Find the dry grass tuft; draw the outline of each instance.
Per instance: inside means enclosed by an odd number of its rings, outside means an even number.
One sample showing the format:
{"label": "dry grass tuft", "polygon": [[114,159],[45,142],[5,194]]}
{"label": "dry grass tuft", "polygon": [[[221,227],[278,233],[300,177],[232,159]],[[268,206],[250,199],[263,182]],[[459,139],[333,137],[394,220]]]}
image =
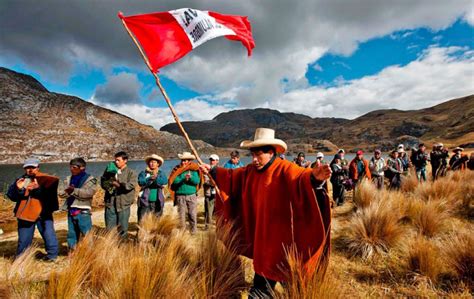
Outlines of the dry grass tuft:
{"label": "dry grass tuft", "polygon": [[144,217],[139,225],[138,224],[139,229],[137,237],[139,242],[146,243],[150,243],[157,242],[163,238],[170,236],[177,227],[178,223],[177,219],[169,215],[165,215],[158,218],[151,213],[147,213]]}
{"label": "dry grass tuft", "polygon": [[291,246],[287,252],[287,260],[289,268],[289,279],[283,286],[283,291],[274,293],[274,298],[300,298],[304,299],[317,298],[341,298],[346,297],[343,295],[345,288],[333,276],[331,269],[327,269],[327,263],[321,263],[315,271],[308,271],[303,262],[300,254],[296,250],[294,246]]}
{"label": "dry grass tuft", "polygon": [[404,231],[399,222],[400,216],[398,209],[394,208],[389,202],[383,201],[373,202],[373,204],[355,214],[348,225],[348,234],[345,238],[348,252],[353,256],[359,256],[366,260],[371,257],[376,253],[388,252],[390,248],[396,246],[402,238]]}
{"label": "dry grass tuft", "polygon": [[418,187],[419,183],[419,182],[415,173],[413,172],[414,171],[410,172],[408,176],[406,176],[402,177],[401,187],[401,191],[405,192],[407,193],[412,192]]}
{"label": "dry grass tuft", "polygon": [[446,250],[445,257],[447,264],[453,269],[456,274],[457,278],[464,282],[472,292],[474,289],[474,237],[471,230],[467,232],[454,234],[453,234],[443,243]]}
{"label": "dry grass tuft", "polygon": [[439,248],[432,241],[420,236],[415,239],[411,244],[408,254],[408,259],[407,264],[408,270],[422,275],[428,278],[435,285],[438,281],[439,277],[443,270],[443,263],[441,259],[440,252]]}
{"label": "dry grass tuft", "polygon": [[[234,246],[235,242],[229,231],[211,232],[203,239],[198,242],[179,230],[173,229],[172,224],[176,223],[175,219],[166,216],[159,219],[151,215],[145,219],[140,229],[147,232],[146,240],[134,243],[120,241],[115,232],[106,234],[94,232],[87,235],[70,256],[65,267],[61,271],[52,273],[49,278],[49,282],[45,297],[61,298],[80,297],[123,298],[159,298],[164,297],[189,298],[194,296],[210,298],[223,298],[236,295],[245,287],[244,272]],[[219,239],[225,239],[227,246],[226,248]]]}
{"label": "dry grass tuft", "polygon": [[446,229],[446,224],[449,217],[448,202],[440,200],[434,201],[423,202],[419,200],[415,200],[412,204],[411,216],[412,218],[413,224],[416,228],[419,234],[428,237],[433,237],[442,232]]}
{"label": "dry grass tuft", "polygon": [[[244,268],[237,253],[236,240],[236,235],[232,234],[230,226],[220,226],[217,232],[212,231],[200,241],[199,250],[197,257],[197,277],[196,290],[194,294],[196,297],[207,298],[228,298],[234,296],[246,288]],[[225,245],[220,240],[224,240]]]}
{"label": "dry grass tuft", "polygon": [[356,188],[354,194],[353,201],[356,208],[361,209],[368,207],[374,201],[378,199],[379,192],[373,183],[367,180],[363,180]]}
{"label": "dry grass tuft", "polygon": [[4,292],[8,293],[11,298],[26,298],[30,297],[30,292],[32,288],[31,283],[40,280],[36,268],[35,255],[38,248],[34,246],[32,246],[10,264],[5,265],[2,270],[2,278],[0,279],[1,283],[4,287]]}

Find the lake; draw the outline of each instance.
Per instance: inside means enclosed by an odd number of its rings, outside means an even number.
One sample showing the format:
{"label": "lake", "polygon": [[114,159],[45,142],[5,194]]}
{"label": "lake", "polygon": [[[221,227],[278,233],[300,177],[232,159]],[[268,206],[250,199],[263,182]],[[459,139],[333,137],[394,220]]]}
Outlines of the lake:
{"label": "lake", "polygon": [[[8,185],[12,183],[15,179],[23,174],[22,164],[0,164],[0,192],[6,192]],[[40,165],[41,171],[46,173],[55,175],[63,179],[70,174],[69,170],[68,163],[45,163]],[[105,161],[101,162],[87,162],[87,172],[96,177],[100,177],[104,171],[107,164],[111,161]],[[167,177],[175,165],[179,164],[180,160],[166,160],[161,168]],[[137,173],[145,169],[146,165],[144,161],[129,161],[127,166],[137,171]],[[241,160],[245,165],[251,162],[251,157],[242,157]],[[356,155],[352,154],[346,154],[346,159],[351,160]],[[328,163],[332,160],[332,155],[330,156],[326,156],[325,159]],[[313,161],[315,160],[315,156],[307,156],[308,160]],[[221,166],[227,161],[227,158],[221,158]],[[290,156],[286,159],[292,160],[295,156]]]}

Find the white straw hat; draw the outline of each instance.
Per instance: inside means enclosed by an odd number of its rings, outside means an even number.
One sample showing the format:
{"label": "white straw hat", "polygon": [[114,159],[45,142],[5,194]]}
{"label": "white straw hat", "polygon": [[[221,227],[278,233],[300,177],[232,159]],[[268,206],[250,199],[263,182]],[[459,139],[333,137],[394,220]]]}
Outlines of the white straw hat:
{"label": "white straw hat", "polygon": [[287,145],[284,141],[275,138],[275,132],[273,129],[263,128],[257,128],[255,133],[254,140],[246,140],[241,142],[240,147],[249,149],[259,147],[265,146],[269,145],[274,147],[277,153],[285,153],[287,149]]}
{"label": "white straw hat", "polygon": [[160,167],[164,162],[164,159],[160,156],[156,154],[151,154],[153,155],[148,156],[145,158],[145,162],[148,164],[150,160],[154,160],[158,161]]}
{"label": "white straw hat", "polygon": [[178,158],[182,160],[193,160],[197,158],[192,154],[189,152],[183,152],[182,154],[178,154]]}

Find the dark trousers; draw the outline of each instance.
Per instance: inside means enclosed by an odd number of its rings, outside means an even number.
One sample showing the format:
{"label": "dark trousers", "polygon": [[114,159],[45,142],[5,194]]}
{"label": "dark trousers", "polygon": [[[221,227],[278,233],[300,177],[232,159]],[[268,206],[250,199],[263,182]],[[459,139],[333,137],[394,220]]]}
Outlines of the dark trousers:
{"label": "dark trousers", "polygon": [[396,173],[398,174],[394,174],[390,181],[389,189],[393,190],[397,190],[400,189],[401,185],[401,174],[400,174]]}
{"label": "dark trousers", "polygon": [[67,239],[68,247],[71,249],[75,248],[80,238],[88,233],[92,228],[91,212],[87,210],[83,210],[82,212],[75,216],[71,216],[68,211],[68,230]]}
{"label": "dark trousers", "polygon": [[375,174],[372,178],[372,182],[375,184],[376,188],[380,190],[383,189],[384,185],[384,178],[383,174],[382,176],[375,176]]}
{"label": "dark trousers", "polygon": [[205,209],[205,225],[207,226],[210,224],[212,224],[212,218],[214,210],[215,202],[215,197],[216,196],[212,195],[209,197],[205,196],[205,203],[204,201]]}
{"label": "dark trousers", "polygon": [[42,216],[35,222],[31,222],[18,219],[18,244],[17,251],[16,255],[18,256],[26,250],[32,243],[36,226],[41,235],[43,239],[45,244],[45,248],[47,252],[47,258],[53,260],[57,258],[59,251],[59,246],[54,227],[54,222],[52,214],[47,216]]}
{"label": "dark trousers", "polygon": [[105,207],[105,217],[106,229],[110,231],[117,227],[119,234],[122,238],[126,238],[128,235],[128,229],[130,214],[130,207],[125,208],[118,212],[116,208]]}
{"label": "dark trousers", "polygon": [[249,293],[248,299],[249,298],[272,298],[272,291],[276,285],[276,281],[268,279],[256,273],[255,274],[253,284],[253,285]]}
{"label": "dark trousers", "polygon": [[334,183],[332,184],[333,190],[333,201],[339,206],[343,204],[344,202],[344,197],[345,189],[343,185],[338,183]]}
{"label": "dark trousers", "polygon": [[163,212],[163,208],[160,201],[153,201],[155,202],[150,202],[149,201],[148,206],[140,206],[138,207],[137,214],[138,222],[141,222],[146,213],[152,213],[156,216],[158,217],[162,216]]}

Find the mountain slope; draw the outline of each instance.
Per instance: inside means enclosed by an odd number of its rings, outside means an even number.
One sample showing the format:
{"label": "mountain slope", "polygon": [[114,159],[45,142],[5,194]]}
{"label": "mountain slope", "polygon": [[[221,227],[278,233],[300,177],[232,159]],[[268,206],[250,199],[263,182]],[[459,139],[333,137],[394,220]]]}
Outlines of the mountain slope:
{"label": "mountain slope", "polygon": [[[399,143],[404,143],[409,146],[415,145],[422,141],[429,143],[443,141],[449,145],[456,145],[464,143],[474,143],[474,95],[448,101],[430,108],[410,111],[402,111],[394,109],[373,111],[353,120],[334,118],[314,118],[304,115],[292,113],[282,113],[276,110],[264,109],[254,109],[238,110],[220,114],[210,121],[194,122],[187,122],[183,123],[191,138],[201,139],[216,146],[222,146],[237,147],[242,140],[251,138],[257,127],[266,127],[275,129],[278,138],[285,140],[289,145],[291,151],[304,150],[310,152],[321,150],[333,150],[338,147],[344,147],[350,150],[362,148],[369,149],[379,147],[385,150],[389,150]],[[179,133],[176,124],[169,124],[164,126],[159,130],[174,133]]]}
{"label": "mountain slope", "polygon": [[[158,153],[166,157],[175,157],[177,153],[188,149],[187,145],[182,137],[166,132],[161,132],[118,113],[100,107],[75,97],[50,92],[31,76],[20,74],[5,68],[0,68],[0,137],[2,141],[0,145],[0,163],[16,163],[31,155],[37,156],[44,161],[66,161],[76,156],[83,156],[90,160],[112,159],[114,153],[121,150],[127,151],[132,159],[140,159],[151,153]],[[213,152],[213,147],[201,141],[195,141],[195,145],[200,152],[207,153]]]}

